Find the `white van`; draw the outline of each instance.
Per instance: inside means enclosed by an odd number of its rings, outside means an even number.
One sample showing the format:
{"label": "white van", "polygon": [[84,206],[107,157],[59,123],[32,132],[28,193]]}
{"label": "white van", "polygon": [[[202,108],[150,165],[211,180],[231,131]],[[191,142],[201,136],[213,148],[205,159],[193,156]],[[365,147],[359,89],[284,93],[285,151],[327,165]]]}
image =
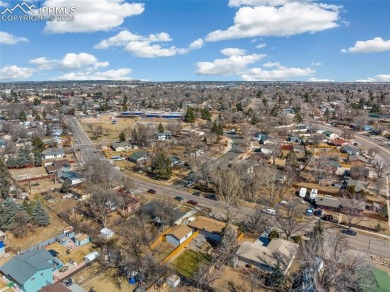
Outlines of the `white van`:
{"label": "white van", "polygon": [[303,188],[303,187],[300,189],[299,196],[303,198],[305,197],[307,192],[307,188]]}
{"label": "white van", "polygon": [[310,199],[312,200],[316,200],[317,198],[318,193],[318,189],[312,189],[310,195]]}

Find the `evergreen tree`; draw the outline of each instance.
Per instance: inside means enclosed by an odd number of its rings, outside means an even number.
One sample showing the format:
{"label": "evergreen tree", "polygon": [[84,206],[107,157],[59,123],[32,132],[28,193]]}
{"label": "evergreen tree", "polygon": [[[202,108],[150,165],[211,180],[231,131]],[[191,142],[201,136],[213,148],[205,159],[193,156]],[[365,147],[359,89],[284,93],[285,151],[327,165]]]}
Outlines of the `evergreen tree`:
{"label": "evergreen tree", "polygon": [[45,144],[44,143],[40,137],[35,136],[35,137],[32,138],[32,142],[33,152],[37,152],[41,153],[45,148]]}
{"label": "evergreen tree", "polygon": [[2,205],[2,214],[1,214],[3,218],[2,218],[1,222],[3,226],[1,227],[6,228],[10,228],[11,224],[12,225],[15,215],[18,211],[18,206],[14,201],[9,198],[5,200]]}
{"label": "evergreen tree", "polygon": [[215,122],[214,121],[212,128],[211,127],[211,132],[217,135],[218,135],[218,124]]}
{"label": "evergreen tree", "polygon": [[211,112],[207,109],[201,109],[201,118],[205,120],[211,121],[212,116]]}
{"label": "evergreen tree", "polygon": [[119,142],[123,142],[126,141],[125,133],[122,131],[119,135]]}
{"label": "evergreen tree", "polygon": [[32,219],[35,225],[42,227],[43,226],[47,226],[50,224],[50,220],[49,216],[47,212],[43,206],[41,202],[42,201],[37,200],[35,203],[31,212]]}
{"label": "evergreen tree", "polygon": [[157,179],[162,179],[167,180],[171,178],[172,174],[172,168],[171,163],[172,165],[170,158],[162,152],[158,152],[152,161],[152,172]]}
{"label": "evergreen tree", "polygon": [[19,120],[23,122],[27,121],[27,117],[25,112],[23,111],[21,111],[19,115]]}
{"label": "evergreen tree", "polygon": [[11,178],[7,168],[2,159],[0,157],[0,194],[1,198],[5,199],[9,197],[9,192],[11,185]]}
{"label": "evergreen tree", "polygon": [[159,123],[158,127],[158,131],[159,133],[163,133],[165,130],[163,125],[161,124],[163,123]]}
{"label": "evergreen tree", "polygon": [[46,117],[46,112],[47,111],[43,110],[42,115],[43,119],[44,118]]}
{"label": "evergreen tree", "polygon": [[190,107],[188,107],[185,115],[184,120],[187,123],[194,123],[195,121],[195,112],[194,108]]}
{"label": "evergreen tree", "polygon": [[237,111],[243,111],[243,107],[241,102],[237,102],[236,107]]}
{"label": "evergreen tree", "polygon": [[297,123],[298,121],[298,123],[303,121],[303,119],[302,115],[298,112],[296,112],[294,119]]}
{"label": "evergreen tree", "polygon": [[291,149],[291,151],[287,154],[286,161],[286,166],[295,168],[298,167],[298,159],[296,154],[294,150],[295,149]]}

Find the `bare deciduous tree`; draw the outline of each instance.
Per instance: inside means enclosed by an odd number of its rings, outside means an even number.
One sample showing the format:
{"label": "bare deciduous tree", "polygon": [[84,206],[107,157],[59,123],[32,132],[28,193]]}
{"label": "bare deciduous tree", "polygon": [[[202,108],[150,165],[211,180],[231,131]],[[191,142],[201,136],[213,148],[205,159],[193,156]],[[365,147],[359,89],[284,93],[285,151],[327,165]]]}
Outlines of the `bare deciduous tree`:
{"label": "bare deciduous tree", "polygon": [[293,200],[286,204],[281,206],[277,211],[275,225],[289,238],[297,232],[303,230],[306,226],[306,224],[302,222],[303,215],[305,210],[300,201],[298,200]]}

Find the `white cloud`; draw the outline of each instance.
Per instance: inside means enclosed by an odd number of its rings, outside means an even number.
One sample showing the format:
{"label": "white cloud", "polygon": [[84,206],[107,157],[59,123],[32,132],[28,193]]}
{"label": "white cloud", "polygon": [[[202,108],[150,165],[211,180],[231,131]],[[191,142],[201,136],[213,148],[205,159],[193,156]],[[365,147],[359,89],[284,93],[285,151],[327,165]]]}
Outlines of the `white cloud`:
{"label": "white cloud", "polygon": [[41,57],[34,59],[30,60],[29,63],[37,66],[41,70],[47,69],[66,70],[74,70],[83,68],[87,68],[90,70],[96,70],[101,67],[107,67],[109,64],[109,62],[101,62],[93,55],[86,53],[67,53],[61,60],[55,59],[50,59],[45,57]]}
{"label": "white cloud", "polygon": [[226,49],[222,49],[221,52],[224,55],[229,57],[232,56],[240,56],[245,54],[245,50],[244,49],[234,48],[224,48]]}
{"label": "white cloud", "polygon": [[103,40],[99,43],[94,46],[94,48],[99,49],[107,49],[110,47],[123,47],[124,50],[130,52],[133,56],[147,58],[164,57],[168,57],[173,56],[179,54],[186,54],[193,50],[201,48],[204,44],[202,39],[198,39],[194,41],[186,48],[179,48],[172,46],[167,48],[155,43],[162,43],[172,41],[168,33],[163,32],[156,34],[151,34],[148,36],[144,36],[138,35],[128,31],[129,30],[125,30],[120,32],[116,35],[107,39]]}
{"label": "white cloud", "polygon": [[48,33],[73,33],[86,32],[107,31],[122,25],[126,17],[129,17],[140,14],[144,12],[144,3],[128,3],[123,0],[95,0],[91,1],[79,0],[46,0],[42,5],[42,7],[66,7],[70,10],[70,7],[75,7],[74,21],[47,21],[44,31]]}
{"label": "white cloud", "polygon": [[361,79],[355,81],[357,82],[390,82],[390,75],[382,74],[381,74],[365,79]]}
{"label": "white cloud", "polygon": [[257,44],[256,48],[259,49],[266,47],[266,44],[264,43],[262,43],[258,45]]}
{"label": "white cloud", "polygon": [[328,79],[322,79],[316,78],[312,77],[314,78],[310,78],[306,81],[311,82],[334,82],[334,80]]}
{"label": "white cloud", "polygon": [[252,64],[260,60],[266,56],[262,54],[252,54],[250,55],[233,55],[227,58],[221,59],[217,59],[211,62],[197,62],[196,65],[197,66],[196,73],[202,75],[229,75],[240,74],[246,70],[247,65]]}
{"label": "white cloud", "polygon": [[57,60],[49,59],[45,57],[38,57],[40,58],[33,59],[29,61],[29,63],[35,65],[41,70],[49,69],[53,69],[57,63],[59,61]]}
{"label": "white cloud", "polygon": [[32,68],[23,67],[19,67],[14,65],[10,66],[8,66],[1,68],[0,69],[0,80],[4,80],[21,79],[25,79],[31,76],[32,74],[35,70]]}
{"label": "white cloud", "polygon": [[129,80],[133,79],[129,76],[131,74],[132,70],[129,68],[119,68],[121,69],[103,71],[103,72],[97,71],[99,72],[89,72],[85,71],[81,72],[73,72],[67,73],[61,76],[54,78],[56,80]]}
{"label": "white cloud", "polygon": [[273,81],[289,79],[290,80],[295,78],[309,76],[315,73],[314,69],[308,68],[298,68],[290,67],[292,68],[285,67],[277,63],[272,63],[272,65],[265,68],[275,68],[271,70],[265,70],[261,68],[255,68],[249,69],[246,73],[241,75],[241,78],[246,81]]}
{"label": "white cloud", "polygon": [[26,38],[24,37],[16,37],[16,36],[3,31],[0,31],[0,44],[9,44],[11,45],[23,42],[27,42],[30,41]]}
{"label": "white cloud", "polygon": [[311,65],[314,66],[322,66],[322,63],[320,62],[312,62]]}
{"label": "white cloud", "polygon": [[281,5],[291,2],[308,2],[311,0],[230,0],[228,5],[231,7],[250,6],[262,6],[260,5],[275,6]]}
{"label": "white cloud", "polygon": [[8,3],[4,2],[5,1],[0,1],[0,7],[8,7]]}
{"label": "white cloud", "polygon": [[266,62],[268,63],[264,63],[263,66],[264,67],[266,68],[279,67],[281,66],[279,62]]}
{"label": "white cloud", "polygon": [[390,51],[390,40],[386,41],[384,40],[380,37],[375,37],[374,39],[365,41],[357,41],[354,46],[347,49],[342,49],[341,52],[346,53],[364,53],[381,52]]}
{"label": "white cloud", "polygon": [[72,53],[67,53],[63,59],[59,61],[58,65],[62,68],[67,70],[78,69],[85,67],[91,66],[95,68],[104,67],[108,66],[110,62],[98,62],[98,59],[93,55],[85,53],[78,53],[80,54]]}
{"label": "white cloud", "polygon": [[234,19],[234,25],[225,30],[217,30],[210,33],[206,36],[206,40],[211,42],[215,41],[264,36],[289,36],[308,32],[312,33],[333,28],[338,26],[339,14],[341,6],[329,5],[307,1],[295,2],[286,1],[281,5],[271,6],[273,5],[264,5],[264,2],[276,2],[274,1],[250,1],[237,0],[229,3],[235,2],[243,4],[245,2],[252,5],[240,7],[237,12]]}

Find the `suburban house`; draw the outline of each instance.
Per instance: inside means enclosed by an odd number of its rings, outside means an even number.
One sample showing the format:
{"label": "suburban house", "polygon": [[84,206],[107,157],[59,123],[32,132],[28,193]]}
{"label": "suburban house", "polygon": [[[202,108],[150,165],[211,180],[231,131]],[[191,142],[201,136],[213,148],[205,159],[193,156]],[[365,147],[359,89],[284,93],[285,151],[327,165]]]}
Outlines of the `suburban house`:
{"label": "suburban house", "polygon": [[177,247],[178,246],[180,245],[193,234],[193,230],[189,227],[185,225],[176,225],[166,234],[165,238],[167,242]]}
{"label": "suburban house", "polygon": [[323,133],[327,138],[332,140],[338,138],[338,135],[335,133],[331,131],[325,130],[327,131],[323,131],[322,135]]}
{"label": "suburban house", "polygon": [[42,152],[42,158],[45,159],[62,158],[66,157],[65,156],[65,150],[62,148],[56,148],[52,149],[47,149]]}
{"label": "suburban house", "polygon": [[58,259],[54,257],[47,250],[43,249],[14,257],[2,266],[0,267],[0,271],[4,276],[6,278],[22,291],[27,292],[37,292],[43,287],[53,283],[53,271],[57,270],[64,265]]}
{"label": "suburban house", "polygon": [[201,149],[191,149],[187,151],[186,154],[187,154],[191,157],[196,157],[200,156],[204,154],[204,151]]}
{"label": "suburban house", "polygon": [[362,191],[366,192],[368,187],[368,182],[363,181],[359,180],[355,180],[352,179],[348,180],[347,187],[354,187],[355,191],[356,192],[358,193]]}
{"label": "suburban house", "polygon": [[130,213],[140,208],[141,206],[140,200],[135,197],[130,197],[132,198],[129,198],[124,207],[124,211],[128,213]]}
{"label": "suburban house", "polygon": [[90,242],[90,236],[86,235],[88,234],[83,234],[79,233],[74,236],[73,240],[77,246],[83,246],[88,243]]}
{"label": "suburban house", "polygon": [[329,141],[330,146],[331,145],[338,146],[342,146],[348,143],[348,141],[341,138],[335,138],[337,139],[333,139]]}
{"label": "suburban house", "polygon": [[171,166],[180,166],[185,164],[185,162],[181,160],[181,159],[176,156],[170,156],[171,164]]}
{"label": "suburban house", "polygon": [[[198,216],[194,221],[188,223],[188,226],[194,229],[194,230],[198,230],[200,234],[204,235],[207,238],[215,241],[219,241],[223,238],[221,236],[222,232],[226,225],[226,223],[210,218],[202,216]],[[237,230],[237,226],[232,225],[231,226]]]}
{"label": "suburban house", "polygon": [[272,154],[272,151],[273,153],[275,147],[273,145],[269,145],[265,144],[266,145],[261,145],[259,149],[260,150],[255,151],[258,152],[260,152],[266,154]]}
{"label": "suburban house", "polygon": [[172,138],[172,135],[170,131],[164,131],[166,132],[156,133],[155,136],[156,140],[160,141],[164,141]]}
{"label": "suburban house", "polygon": [[84,179],[79,173],[72,171],[60,171],[62,172],[58,172],[58,177],[65,181],[68,180],[71,182],[71,185],[76,185],[81,183],[85,180]]}
{"label": "suburban house", "polygon": [[72,290],[71,290],[59,282],[56,282],[52,284],[44,287],[40,290],[38,291],[41,292],[72,292]]}
{"label": "suburban house", "polygon": [[[343,213],[343,205],[349,204],[353,202],[352,201],[348,199],[333,198],[325,197],[317,197],[316,204],[318,208],[325,210],[330,210]],[[356,209],[360,211],[358,212],[363,212],[366,208],[366,203],[362,201],[357,201],[359,202],[354,202]]]}
{"label": "suburban house", "polygon": [[302,139],[300,137],[296,136],[291,136],[287,138],[287,141],[291,143],[295,143],[300,144],[302,143]]}
{"label": "suburban house", "polygon": [[355,180],[362,180],[366,181],[368,179],[369,175],[369,170],[367,167],[357,165],[359,166],[354,166],[350,168],[349,174],[352,179]]}
{"label": "suburban house", "polygon": [[349,155],[348,158],[348,162],[353,166],[359,165],[363,166],[367,164],[368,162],[368,160],[362,156],[360,155]]}
{"label": "suburban house", "polygon": [[128,155],[128,159],[129,161],[137,164],[142,163],[148,160],[149,158],[149,156],[147,152],[143,151],[137,151],[139,152],[135,152],[129,156]]}
{"label": "suburban house", "polygon": [[45,167],[48,174],[51,174],[63,171],[67,171],[70,170],[70,165],[68,161],[69,160],[64,159],[63,160],[59,160],[45,163]]}
{"label": "suburban house", "polygon": [[242,243],[236,253],[236,259],[239,263],[252,265],[261,269],[267,272],[271,272],[276,266],[282,263],[286,265],[284,267],[280,267],[282,271],[286,274],[292,263],[294,259],[298,249],[298,244],[288,241],[282,239],[274,238],[267,245],[259,241],[253,242],[246,242]]}
{"label": "suburban house", "polygon": [[342,145],[340,149],[341,154],[342,153],[345,153],[349,155],[355,155],[359,153],[359,152],[356,148],[349,145]]}
{"label": "suburban house", "polygon": [[112,150],[117,152],[124,151],[128,150],[129,149],[131,145],[130,144],[128,141],[125,141],[121,142],[114,142],[111,144],[111,148]]}

